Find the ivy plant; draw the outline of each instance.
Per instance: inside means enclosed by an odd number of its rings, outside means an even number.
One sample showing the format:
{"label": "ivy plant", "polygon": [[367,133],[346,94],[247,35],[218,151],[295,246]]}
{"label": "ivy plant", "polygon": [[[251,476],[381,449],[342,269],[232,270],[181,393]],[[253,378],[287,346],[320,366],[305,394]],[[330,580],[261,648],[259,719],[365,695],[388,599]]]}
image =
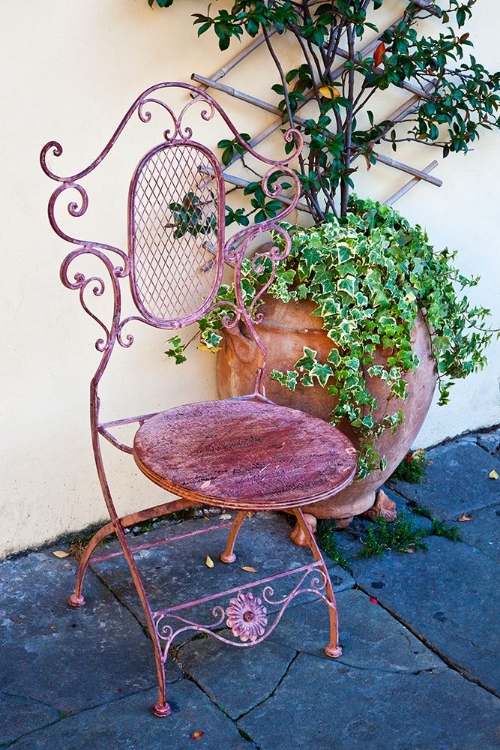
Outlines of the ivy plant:
{"label": "ivy plant", "polygon": [[[454,253],[447,250],[436,252],[422,227],[412,225],[391,207],[351,196],[348,215],[340,218],[331,216],[323,224],[310,228],[287,227],[292,236],[291,252],[279,265],[276,277],[268,291],[274,297],[283,301],[309,299],[316,303],[314,314],[321,317],[333,347],[325,361],[319,361],[316,351],[305,346],[303,356],[291,371],[271,373],[273,377],[293,391],[299,382],[305,386],[321,385],[334,397],[335,405],[331,417],[333,424],[346,418],[359,436],[360,448],[357,478],[362,478],[375,469],[385,467],[385,461],[375,450],[375,439],[386,429],[396,430],[402,419],[401,409],[390,405],[396,397],[405,399],[407,388],[405,374],[416,369],[420,362],[412,350],[411,335],[418,313],[422,314],[432,336],[433,351],[437,369],[440,404],[447,403],[452,382],[483,367],[486,361],[484,350],[493,335],[486,322],[490,310],[472,304],[464,293],[465,289],[475,286],[477,279],[464,277],[453,266]],[[222,339],[222,316],[219,307],[201,322],[202,345],[215,351]],[[267,280],[271,267],[258,270],[250,260],[244,262],[243,290],[250,301]],[[381,379],[388,387],[388,409],[381,419],[374,419],[376,403],[367,386],[367,377]],[[178,337],[171,340],[171,354],[179,359],[183,356],[183,344]],[[234,301],[232,287],[222,286],[218,301]],[[385,365],[374,362],[376,349],[389,350]]]}
{"label": "ivy plant", "polygon": [[[199,35],[214,32],[221,51],[245,38],[262,34],[276,75],[272,94],[285,123],[301,130],[307,146],[298,166],[304,199],[316,223],[322,222],[327,214],[344,216],[349,211],[349,194],[354,186],[359,160],[365,160],[369,167],[377,163],[379,144],[388,143],[394,151],[402,141],[413,141],[439,149],[444,157],[453,152],[466,153],[484,130],[500,126],[498,115],[500,72],[490,72],[470,53],[472,42],[465,28],[476,0],[401,0],[401,15],[389,29],[380,30],[377,19],[386,0],[233,0],[224,7],[211,3],[206,11],[192,14]],[[408,103],[388,116],[377,119],[373,103],[391,85],[409,91]],[[297,47],[297,64],[289,70],[280,59],[275,39],[284,35]],[[277,213],[279,208],[261,199],[261,204],[250,209],[254,220],[260,221]],[[227,140],[220,143],[223,163],[228,164],[238,151],[235,143]],[[433,18],[436,25],[433,34],[423,33],[418,21]],[[245,223],[248,213],[229,211],[228,222]],[[150,6],[171,7],[176,0],[147,0]],[[308,103],[308,117],[300,117],[300,109]]]}

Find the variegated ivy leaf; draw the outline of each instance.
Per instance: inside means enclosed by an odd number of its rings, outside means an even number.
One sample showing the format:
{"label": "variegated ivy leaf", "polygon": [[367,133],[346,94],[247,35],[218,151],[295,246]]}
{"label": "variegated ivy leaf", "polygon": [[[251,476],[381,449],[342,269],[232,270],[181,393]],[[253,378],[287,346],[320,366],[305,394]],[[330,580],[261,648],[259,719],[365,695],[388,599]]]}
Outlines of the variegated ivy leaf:
{"label": "variegated ivy leaf", "polygon": [[327,364],[321,364],[316,361],[310,371],[311,376],[317,379],[321,386],[325,387],[329,379],[333,374],[332,368]]}

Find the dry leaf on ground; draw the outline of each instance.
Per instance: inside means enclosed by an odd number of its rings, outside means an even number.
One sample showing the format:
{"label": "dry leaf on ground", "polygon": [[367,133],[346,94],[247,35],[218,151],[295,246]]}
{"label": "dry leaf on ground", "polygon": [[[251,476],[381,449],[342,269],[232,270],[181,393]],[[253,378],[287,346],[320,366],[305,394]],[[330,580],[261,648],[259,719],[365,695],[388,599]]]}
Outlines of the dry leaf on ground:
{"label": "dry leaf on ground", "polygon": [[490,479],[497,480],[499,477],[499,475],[496,470],[492,470],[489,474],[488,476]]}
{"label": "dry leaf on ground", "polygon": [[463,522],[472,521],[473,519],[473,517],[469,515],[464,513],[458,518],[458,522]]}
{"label": "dry leaf on ground", "polygon": [[206,566],[210,568],[214,568],[214,562],[211,557],[207,555],[206,558],[205,562]]}
{"label": "dry leaf on ground", "polygon": [[70,554],[69,552],[60,550],[55,550],[57,551],[53,551],[53,555],[58,558],[60,558],[60,559],[68,557]]}
{"label": "dry leaf on ground", "polygon": [[246,572],[253,573],[257,573],[258,571],[254,568],[250,566],[241,566],[241,569]]}

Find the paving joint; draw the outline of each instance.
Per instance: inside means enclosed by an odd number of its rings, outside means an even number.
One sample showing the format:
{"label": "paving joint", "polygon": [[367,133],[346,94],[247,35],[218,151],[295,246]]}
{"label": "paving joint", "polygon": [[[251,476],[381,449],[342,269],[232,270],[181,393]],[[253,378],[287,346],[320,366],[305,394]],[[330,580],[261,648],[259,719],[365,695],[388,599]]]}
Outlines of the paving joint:
{"label": "paving joint", "polygon": [[235,722],[239,722],[245,717],[253,711],[257,709],[264,704],[271,698],[274,697],[278,690],[289,673],[293,665],[299,656],[301,652],[297,651],[290,661],[282,676],[274,688],[269,694],[247,711],[243,713],[235,719]]}
{"label": "paving joint", "polygon": [[[446,655],[429,640],[412,627],[412,625],[391,608],[379,601],[377,605],[383,608],[386,612],[410,632],[427,648],[445,663],[449,668],[468,681],[475,684],[495,697],[500,699],[500,692],[484,684],[477,678],[468,671],[466,667],[458,664]],[[371,598],[371,593],[360,585],[358,583],[356,588]],[[429,670],[421,670],[425,672]]]}
{"label": "paving joint", "polygon": [[[121,606],[136,620],[144,634],[149,641],[151,640],[149,632],[146,625],[141,620],[134,608],[128,605],[125,597],[120,596],[119,591],[109,584],[106,578],[90,565],[85,573],[87,574],[92,573],[106,588]],[[85,582],[83,588],[85,588]]]}

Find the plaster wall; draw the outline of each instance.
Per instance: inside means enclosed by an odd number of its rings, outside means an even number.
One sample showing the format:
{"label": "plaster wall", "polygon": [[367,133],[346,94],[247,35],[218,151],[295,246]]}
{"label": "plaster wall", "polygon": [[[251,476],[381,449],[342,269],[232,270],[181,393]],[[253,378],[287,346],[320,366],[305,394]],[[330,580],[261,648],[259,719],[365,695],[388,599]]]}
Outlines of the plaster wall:
{"label": "plaster wall", "polygon": [[[87,0],[83,3],[54,0],[28,8],[14,0],[3,0],[0,9],[0,81],[3,109],[0,125],[0,158],[2,219],[0,226],[3,279],[2,289],[0,450],[2,470],[0,501],[0,556],[42,544],[62,534],[80,529],[106,516],[96,478],[88,434],[88,383],[99,357],[92,345],[98,335],[94,325],[80,310],[75,294],[63,288],[58,279],[59,265],[68,248],[52,232],[46,219],[46,204],[53,186],[37,166],[40,149],[48,140],[57,139],[65,147],[63,172],[70,173],[89,163],[107,139],[131,101],[146,87],[161,80],[188,80],[192,71],[210,75],[234,55],[232,50],[221,54],[209,34],[199,39],[187,16],[201,9],[199,0],[182,0],[167,12],[149,9],[145,0]],[[443,188],[421,185],[398,202],[397,207],[412,220],[426,226],[434,245],[460,248],[459,264],[463,271],[484,277],[473,296],[492,310],[494,324],[500,327],[500,260],[498,227],[500,134],[487,134],[471,154],[442,161],[436,173],[444,180]],[[191,368],[173,368],[163,353],[165,333],[151,332],[119,362],[121,385],[109,391],[112,409],[136,413],[216,396],[213,359],[194,350]],[[454,387],[450,406],[432,409],[417,442],[424,447],[466,430],[500,423],[500,348],[497,342],[491,346],[489,368]],[[134,509],[147,492],[153,505],[164,495],[139,475],[128,456],[117,454],[113,459],[113,483],[122,512]],[[500,7],[495,0],[480,0],[471,29],[476,41],[476,55],[490,68],[500,68],[500,57],[495,30],[500,26]],[[271,81],[257,54],[227,79],[230,84],[263,96]],[[373,197],[384,198],[405,182],[405,177],[378,166]],[[248,106],[220,96],[243,131],[255,115]],[[118,192],[102,195],[112,208],[122,195]],[[422,167],[435,156],[419,154],[414,166]],[[145,374],[134,387],[132,376],[141,369]],[[265,124],[273,117],[264,113],[260,120]]]}

